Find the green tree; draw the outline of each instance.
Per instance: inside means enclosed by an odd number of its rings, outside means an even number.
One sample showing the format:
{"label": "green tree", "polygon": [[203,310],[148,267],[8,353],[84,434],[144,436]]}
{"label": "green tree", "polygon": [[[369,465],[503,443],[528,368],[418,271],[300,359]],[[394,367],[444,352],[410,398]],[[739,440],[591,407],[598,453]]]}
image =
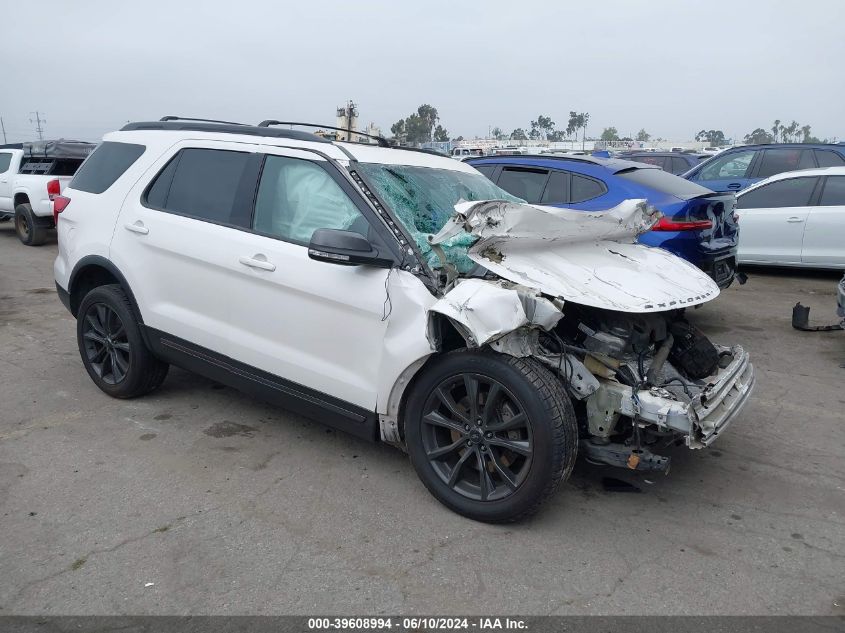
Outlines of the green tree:
{"label": "green tree", "polygon": [[555,123],[550,116],[548,117],[541,114],[536,121],[531,121],[531,132],[527,135],[534,139],[539,139],[544,138],[548,140],[555,128]]}
{"label": "green tree", "polygon": [[449,136],[448,131],[441,126],[442,125],[437,125],[434,131],[433,136],[433,140],[439,142],[444,142],[449,141]]}
{"label": "green tree", "polygon": [[773,123],[773,127],[771,128],[772,132],[772,138],[774,142],[777,142],[781,131],[783,129],[781,125],[781,121],[776,119]]}
{"label": "green tree", "polygon": [[557,142],[565,140],[565,132],[561,130],[554,130],[549,134],[547,136],[547,140],[553,142]]}
{"label": "green tree", "polygon": [[639,141],[646,142],[650,140],[651,136],[649,133],[647,133],[645,129],[641,129],[637,134],[636,136],[636,140]]}
{"label": "green tree", "polygon": [[516,128],[510,135],[510,139],[513,140],[524,141],[528,139],[526,133],[523,128]]}
{"label": "green tree", "polygon": [[499,140],[504,140],[505,137],[503,132],[501,128],[499,127],[493,127],[491,133],[494,139]]}
{"label": "green tree", "polygon": [[439,120],[439,116],[436,108],[428,104],[423,104],[413,113],[403,120],[399,121],[392,126],[391,130],[396,138],[411,143],[431,142],[435,126]]}
{"label": "green tree", "polygon": [[753,144],[770,143],[773,141],[774,137],[765,130],[761,128],[757,128],[745,136],[743,141],[747,144]]}
{"label": "green tree", "polygon": [[712,147],[723,145],[727,142],[723,131],[719,130],[710,130],[708,131],[703,129],[698,133],[696,134],[695,139],[700,142],[707,142]]}
{"label": "green tree", "polygon": [[399,141],[403,141],[405,136],[405,119],[401,119],[395,123],[391,126],[391,130],[393,137]]}
{"label": "green tree", "polygon": [[604,141],[615,141],[619,140],[618,130],[614,127],[605,127],[601,135],[600,139]]}

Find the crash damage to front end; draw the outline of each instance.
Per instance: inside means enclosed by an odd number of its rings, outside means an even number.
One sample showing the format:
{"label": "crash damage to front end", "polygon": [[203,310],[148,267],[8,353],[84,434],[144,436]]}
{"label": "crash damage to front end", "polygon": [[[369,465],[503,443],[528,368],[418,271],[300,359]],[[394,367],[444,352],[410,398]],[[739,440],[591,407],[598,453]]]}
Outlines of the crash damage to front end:
{"label": "crash damage to front end", "polygon": [[[696,267],[666,251],[637,244],[635,239],[655,223],[660,214],[643,201],[631,200],[604,212],[586,212],[503,201],[466,202],[455,205],[455,214],[428,243],[442,259],[443,295],[429,310],[430,322],[446,320],[471,348],[488,346],[499,352],[520,357],[535,357],[553,370],[564,383],[575,404],[580,423],[580,451],[590,461],[646,471],[668,471],[669,459],[659,451],[676,443],[695,449],[711,445],[735,419],[747,401],[754,385],[754,371],[747,352],[739,346],[717,346],[686,319],[686,310],[716,298],[720,291],[714,282]],[[472,275],[457,270],[443,249],[466,233],[477,239],[465,254],[480,267]]]}

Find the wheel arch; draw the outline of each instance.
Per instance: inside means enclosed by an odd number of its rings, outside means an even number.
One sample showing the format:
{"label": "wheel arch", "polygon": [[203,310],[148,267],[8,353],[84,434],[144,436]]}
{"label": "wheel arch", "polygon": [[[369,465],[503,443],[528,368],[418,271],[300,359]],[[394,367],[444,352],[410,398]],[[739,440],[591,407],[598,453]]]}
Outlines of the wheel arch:
{"label": "wheel arch", "polygon": [[90,255],[81,259],[73,268],[68,285],[71,312],[75,318],[81,303],[85,295],[96,287],[111,284],[118,284],[126,294],[130,302],[133,313],[139,324],[143,325],[143,318],[131,288],[123,274],[112,262],[102,256]]}
{"label": "wheel arch", "polygon": [[416,360],[401,372],[391,388],[387,403],[387,414],[380,414],[381,440],[404,449],[405,435],[405,408],[408,397],[412,392],[418,379],[433,360],[446,353],[459,349],[464,349],[469,346],[456,324],[448,316],[433,312],[429,316],[429,337],[435,352]]}
{"label": "wheel arch", "polygon": [[30,200],[27,193],[23,192],[15,192],[13,199],[13,209],[22,204],[29,204]]}

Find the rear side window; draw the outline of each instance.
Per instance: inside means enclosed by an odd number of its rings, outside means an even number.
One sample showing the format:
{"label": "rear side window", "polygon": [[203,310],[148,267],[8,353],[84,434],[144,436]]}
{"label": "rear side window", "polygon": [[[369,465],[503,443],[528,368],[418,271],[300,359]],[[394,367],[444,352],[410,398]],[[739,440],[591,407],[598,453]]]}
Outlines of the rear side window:
{"label": "rear side window", "polygon": [[818,179],[814,177],[794,178],[777,181],[758,188],[744,195],[738,197],[737,208],[744,209],[800,207],[808,206],[812,194]]}
{"label": "rear side window", "polygon": [[256,170],[247,169],[251,153],[211,149],[183,149],[175,156],[156,177],[148,189],[145,198],[146,204],[157,209],[216,223],[248,227],[252,200],[238,195],[242,183],[247,190],[251,186],[254,192]]}
{"label": "rear side window", "polygon": [[769,149],[764,150],[756,176],[760,178],[765,178],[784,172],[811,168],[815,167],[812,156],[811,150],[789,149]]}
{"label": "rear side window", "polygon": [[107,141],[100,144],[97,148],[85,161],[76,173],[69,186],[74,189],[91,193],[99,194],[105,191],[144,153],[146,147],[142,145]]}
{"label": "rear side window", "polygon": [[819,202],[820,206],[845,206],[845,176],[829,176],[826,180],[825,186]]}
{"label": "rear side window", "polygon": [[819,167],[823,167],[840,166],[845,165],[845,158],[840,154],[831,150],[815,150],[816,159],[817,159]]}
{"label": "rear side window", "polygon": [[8,169],[10,165],[12,155],[9,153],[0,153],[0,173],[5,173]]}
{"label": "rear side window", "polygon": [[632,169],[619,172],[615,175],[624,179],[650,188],[662,193],[674,196],[681,199],[688,199],[712,193],[709,189],[695,183],[658,169]]}
{"label": "rear side window", "polygon": [[600,181],[576,174],[572,174],[570,197],[570,203],[576,203],[588,200],[599,196],[606,192],[606,188]]}
{"label": "rear side window", "polygon": [[501,188],[515,196],[519,197],[529,203],[535,203],[540,202],[546,183],[548,176],[548,170],[525,168],[505,167],[500,176],[498,184]]}
{"label": "rear side window", "polygon": [[569,202],[570,176],[569,172],[552,171],[550,175],[549,180],[544,193],[542,201],[546,203],[554,203],[556,204]]}

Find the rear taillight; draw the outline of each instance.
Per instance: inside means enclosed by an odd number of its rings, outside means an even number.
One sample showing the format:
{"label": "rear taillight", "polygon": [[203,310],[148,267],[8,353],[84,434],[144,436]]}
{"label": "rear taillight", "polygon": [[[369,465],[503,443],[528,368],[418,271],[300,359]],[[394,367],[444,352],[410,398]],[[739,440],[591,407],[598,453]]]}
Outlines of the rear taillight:
{"label": "rear taillight", "polygon": [[650,229],[653,231],[682,231],[708,229],[712,228],[712,222],[709,220],[683,221],[677,221],[669,219],[665,217],[661,217],[655,225]]}
{"label": "rear taillight", "polygon": [[47,183],[47,191],[49,199],[53,201],[56,196],[60,195],[60,182],[57,178]]}
{"label": "rear taillight", "polygon": [[71,199],[65,196],[57,195],[53,200],[53,212],[54,224],[58,225],[57,224],[58,217],[61,212],[66,208],[71,201]]}

